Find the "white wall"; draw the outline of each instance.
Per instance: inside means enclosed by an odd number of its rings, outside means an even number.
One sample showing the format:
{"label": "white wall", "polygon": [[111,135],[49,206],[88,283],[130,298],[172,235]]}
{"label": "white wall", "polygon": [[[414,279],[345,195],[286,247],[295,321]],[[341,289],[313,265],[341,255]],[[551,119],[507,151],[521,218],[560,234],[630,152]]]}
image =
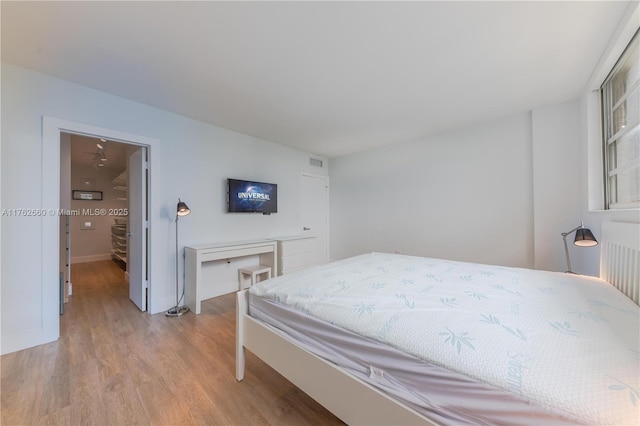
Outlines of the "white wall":
{"label": "white wall", "polygon": [[[583,211],[581,144],[580,102],[573,101],[535,109],[529,114],[522,114],[445,134],[331,161],[332,195],[332,257],[339,258],[372,250],[404,253],[484,263],[565,271],[566,265],[561,233],[577,226],[581,219],[599,236],[599,224]],[[598,275],[592,259],[594,254],[597,264],[597,249],[575,248],[569,238],[573,271]]]}
{"label": "white wall", "polygon": [[[261,238],[299,233],[298,207],[300,174],[304,171],[319,174],[327,174],[327,170],[310,166],[308,154],[163,111],[11,65],[3,63],[1,72],[2,108],[2,205],[3,209],[38,208],[50,209],[57,206],[43,205],[43,165],[48,159],[43,157],[43,115],[152,138],[160,141],[153,147],[151,216],[150,291],[150,308],[152,313],[165,311],[175,303],[174,228],[175,206],[179,196],[192,208],[192,214],[180,222],[181,246],[191,244]],[[42,253],[43,224],[52,222],[34,217],[2,217],[2,279],[1,284],[2,354],[58,338],[45,331],[45,324],[58,323],[58,317],[44,316],[42,296],[54,286],[58,287],[58,276],[44,276],[45,257],[54,253]],[[279,187],[279,213],[268,216],[247,214],[226,214],[224,204],[224,182],[227,177],[253,179],[277,183]]]}
{"label": "white wall", "polygon": [[[95,168],[89,166],[71,165],[71,189],[101,191],[103,195],[103,201],[71,200],[71,210],[78,211],[79,215],[70,216],[71,248],[71,264],[99,260],[110,259],[112,246],[111,235],[111,226],[115,223],[113,215],[82,215],[84,210],[106,209],[106,211],[127,209],[128,205],[127,201],[116,199],[122,197],[124,193],[114,190],[112,180],[120,174],[122,170],[105,167]],[[91,189],[82,184],[86,179],[91,179],[95,182]],[[88,229],[82,225],[86,222],[91,222],[94,229]]]}
{"label": "white wall", "polygon": [[[582,99],[534,109],[530,115],[518,115],[502,120],[373,151],[331,160],[332,193],[331,206],[332,233],[331,255],[335,259],[373,250],[404,253],[495,264],[530,267],[554,271],[566,271],[566,261],[561,234],[579,225],[582,219],[599,240],[602,221],[640,222],[640,210],[602,211],[600,114],[596,91],[601,82],[597,78],[588,86]],[[568,239],[573,272],[598,276],[600,246],[589,248],[574,247],[572,234]],[[618,49],[604,65],[602,69],[610,69],[622,50]],[[596,72],[602,79],[609,72]]]}
{"label": "white wall", "polygon": [[[556,271],[567,271],[566,259],[561,234],[578,226],[582,217],[580,204],[582,195],[581,191],[580,154],[580,124],[579,103],[575,101],[536,109],[532,114],[534,197],[534,214],[535,268]],[[577,260],[579,254],[576,250],[584,251],[592,248],[578,248],[573,245],[573,235],[567,237],[568,247],[572,260]],[[572,270],[581,271],[572,262]],[[586,228],[591,225],[586,221]]]}
{"label": "white wall", "polygon": [[528,267],[533,266],[533,220],[531,143],[531,116],[525,113],[437,136],[331,160],[332,191],[331,196],[331,257],[337,259],[368,251],[385,251],[494,264]]}

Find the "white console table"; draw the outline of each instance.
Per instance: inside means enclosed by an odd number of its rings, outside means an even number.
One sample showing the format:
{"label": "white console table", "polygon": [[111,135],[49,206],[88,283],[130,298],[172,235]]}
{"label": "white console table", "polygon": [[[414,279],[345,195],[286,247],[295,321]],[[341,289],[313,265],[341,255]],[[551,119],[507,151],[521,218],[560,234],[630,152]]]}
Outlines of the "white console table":
{"label": "white console table", "polygon": [[189,246],[185,246],[185,304],[196,314],[200,314],[203,297],[202,286],[202,263],[207,262],[255,255],[259,255],[260,260],[259,264],[271,266],[274,276],[276,273],[278,264],[277,255],[277,240],[254,240],[252,241],[247,241],[219,243]]}
{"label": "white console table", "polygon": [[318,264],[318,259],[316,237],[310,236],[293,236],[277,238],[276,240],[278,244],[278,262],[277,275],[283,275]]}

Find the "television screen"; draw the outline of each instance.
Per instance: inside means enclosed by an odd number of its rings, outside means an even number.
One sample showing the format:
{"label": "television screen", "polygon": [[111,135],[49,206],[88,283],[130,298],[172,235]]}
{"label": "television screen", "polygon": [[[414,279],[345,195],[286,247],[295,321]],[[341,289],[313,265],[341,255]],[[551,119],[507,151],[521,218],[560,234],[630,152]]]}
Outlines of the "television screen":
{"label": "television screen", "polygon": [[277,185],[275,184],[234,179],[228,179],[228,212],[247,212],[268,214],[277,212]]}

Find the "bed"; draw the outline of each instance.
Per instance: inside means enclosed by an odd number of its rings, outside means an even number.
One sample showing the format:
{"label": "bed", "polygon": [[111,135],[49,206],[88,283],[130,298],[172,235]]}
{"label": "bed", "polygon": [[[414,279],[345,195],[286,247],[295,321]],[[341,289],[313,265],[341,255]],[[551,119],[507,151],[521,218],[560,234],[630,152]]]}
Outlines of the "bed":
{"label": "bed", "polygon": [[269,280],[238,293],[237,324],[237,380],[244,378],[244,350],[250,350],[348,424],[637,424],[640,417],[639,365],[640,353],[638,290],[640,278],[640,224],[603,223],[601,241],[601,279],[565,274],[380,253],[371,253]]}

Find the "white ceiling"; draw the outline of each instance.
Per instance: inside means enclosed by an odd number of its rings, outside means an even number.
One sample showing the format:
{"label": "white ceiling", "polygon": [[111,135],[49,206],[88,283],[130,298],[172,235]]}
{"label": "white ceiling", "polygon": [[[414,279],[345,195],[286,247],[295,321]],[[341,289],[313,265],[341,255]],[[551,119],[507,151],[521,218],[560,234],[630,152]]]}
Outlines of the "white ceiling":
{"label": "white ceiling", "polygon": [[99,169],[108,168],[120,170],[125,170],[127,167],[127,144],[111,141],[101,142],[100,139],[79,135],[72,134],[70,137],[70,158],[72,166],[97,166],[95,159],[96,154],[98,151],[97,143],[100,142],[103,147],[103,151],[107,161],[101,161],[104,165]]}
{"label": "white ceiling", "polygon": [[2,60],[212,124],[330,158],[416,138],[550,104],[578,98],[629,2],[608,1],[530,2],[267,2],[17,2],[1,1]]}

